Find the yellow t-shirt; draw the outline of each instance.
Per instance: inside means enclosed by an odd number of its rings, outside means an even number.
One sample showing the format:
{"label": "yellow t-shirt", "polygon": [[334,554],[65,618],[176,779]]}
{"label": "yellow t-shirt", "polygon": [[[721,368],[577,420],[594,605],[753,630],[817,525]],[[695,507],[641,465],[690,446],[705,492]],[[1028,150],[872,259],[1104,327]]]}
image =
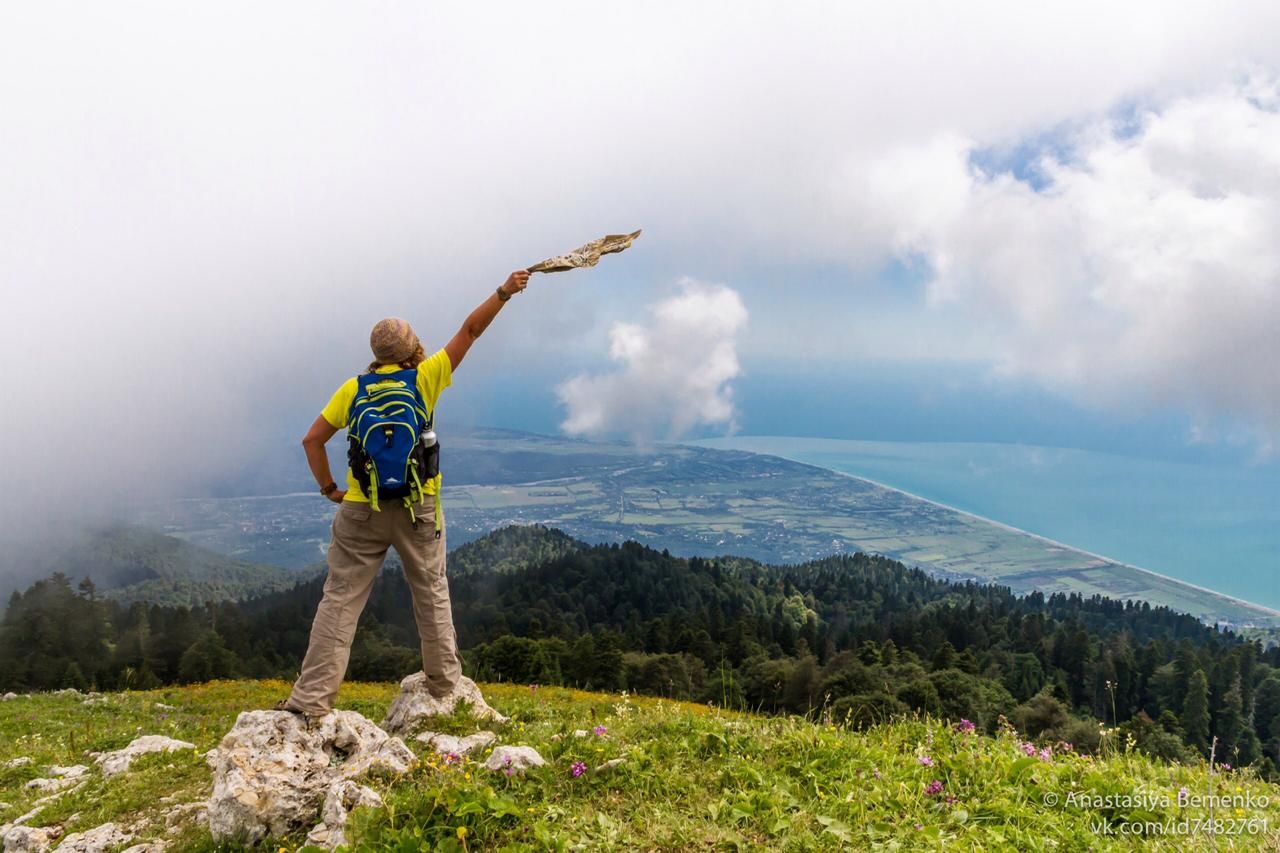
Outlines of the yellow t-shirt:
{"label": "yellow t-shirt", "polygon": [[[417,386],[429,410],[434,413],[440,393],[451,384],[452,365],[446,352],[442,348],[419,364],[417,370]],[[342,384],[324,408],[321,414],[330,425],[339,429],[347,427],[350,410],[358,389],[358,377],[352,377]],[[368,498],[364,494],[352,471],[348,467],[346,501],[368,503]],[[426,495],[438,494],[442,477],[438,476],[424,484]],[[404,369],[396,365],[377,367],[376,373],[391,373]]]}

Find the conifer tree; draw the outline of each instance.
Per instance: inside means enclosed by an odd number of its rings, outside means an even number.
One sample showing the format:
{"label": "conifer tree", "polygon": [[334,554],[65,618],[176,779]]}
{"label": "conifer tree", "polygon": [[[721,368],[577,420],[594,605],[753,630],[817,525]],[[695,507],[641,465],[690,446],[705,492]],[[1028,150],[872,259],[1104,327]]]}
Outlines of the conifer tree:
{"label": "conifer tree", "polygon": [[1209,740],[1210,725],[1208,680],[1202,669],[1197,669],[1189,676],[1187,692],[1180,720],[1186,744],[1207,755]]}

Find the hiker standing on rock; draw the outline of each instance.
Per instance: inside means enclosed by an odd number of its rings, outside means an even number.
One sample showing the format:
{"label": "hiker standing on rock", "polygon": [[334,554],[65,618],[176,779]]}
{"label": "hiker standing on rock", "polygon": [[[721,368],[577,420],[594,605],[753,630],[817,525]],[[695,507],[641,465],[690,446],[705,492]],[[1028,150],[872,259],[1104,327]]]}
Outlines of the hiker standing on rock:
{"label": "hiker standing on rock", "polygon": [[[290,697],[276,707],[317,718],[330,711],[346,671],[356,625],[390,546],[399,554],[411,594],[419,634],[427,689],[436,698],[449,694],[462,677],[445,568],[446,547],[440,497],[441,482],[433,421],[437,400],[468,351],[511,297],[527,288],[529,271],[516,271],[469,315],[459,331],[442,349],[428,357],[409,323],[394,317],[376,323],[369,338],[375,360],[364,374],[347,380],[332,397],[303,440],[307,461],[323,496],[341,505],[333,522],[324,593],[312,625],[308,649]],[[348,469],[345,489],[340,489],[332,478],[325,445],[342,428],[348,428]]]}

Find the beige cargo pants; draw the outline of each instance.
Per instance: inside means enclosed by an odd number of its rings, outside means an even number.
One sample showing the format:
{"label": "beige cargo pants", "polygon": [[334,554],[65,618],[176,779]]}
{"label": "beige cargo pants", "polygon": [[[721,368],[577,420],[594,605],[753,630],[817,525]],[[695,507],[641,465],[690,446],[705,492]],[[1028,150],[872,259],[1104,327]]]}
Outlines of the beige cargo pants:
{"label": "beige cargo pants", "polygon": [[322,715],[331,710],[347,668],[357,622],[390,546],[399,554],[411,594],[428,689],[436,696],[447,694],[462,677],[445,570],[445,536],[435,537],[434,498],[430,498],[415,510],[419,522],[415,530],[408,511],[402,504],[388,502],[376,513],[365,503],[343,502],[334,517],[326,583],[311,630],[309,646],[286,707],[309,715]]}

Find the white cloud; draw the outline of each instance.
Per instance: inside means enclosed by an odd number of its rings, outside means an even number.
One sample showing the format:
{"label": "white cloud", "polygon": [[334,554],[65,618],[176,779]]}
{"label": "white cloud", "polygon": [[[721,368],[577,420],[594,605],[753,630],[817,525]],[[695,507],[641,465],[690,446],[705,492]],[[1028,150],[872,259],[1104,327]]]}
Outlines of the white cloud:
{"label": "white cloud", "polygon": [[986,339],[1001,372],[1030,376],[1087,401],[1128,411],[1167,405],[1207,418],[1227,416],[1251,423],[1265,434],[1280,434],[1280,254],[1280,121],[1274,82],[1254,80],[1237,86],[1170,100],[1123,127],[1099,119],[1075,130],[1063,155],[1046,154],[1038,165],[1043,187],[1005,172],[986,174],[971,164],[973,141],[952,135],[881,161],[868,170],[872,194],[900,255],[924,257],[932,272],[927,298],[937,311],[951,312],[961,327]]}
{"label": "white cloud", "polygon": [[[382,315],[406,316],[429,344],[445,342],[471,307],[511,270],[611,230],[645,228],[636,250],[577,278],[540,279],[488,332],[459,376],[577,359],[599,333],[592,320],[650,300],[619,285],[636,269],[658,281],[685,274],[737,283],[777,356],[816,348],[782,329],[803,311],[834,360],[854,306],[806,298],[805,271],[842,264],[864,274],[884,258],[902,221],[886,217],[863,180],[869,167],[935,138],[1007,143],[1129,100],[1202,93],[1247,61],[1280,69],[1280,4],[1135,2],[834,4],[828,3],[446,4],[63,2],[0,3],[0,361],[10,382],[23,382],[27,411],[70,411],[33,435],[20,418],[0,421],[0,442],[13,469],[29,458],[59,459],[66,470],[21,473],[40,488],[5,492],[11,504],[66,504],[57,482],[115,484],[134,496],[192,492],[254,453],[306,429],[281,423],[285,411],[314,412],[338,383],[367,362],[367,329]],[[1166,137],[1152,135],[1150,160],[1159,175],[1176,176],[1209,151],[1225,160],[1214,172],[1241,185],[1263,135],[1203,139],[1183,147],[1171,126]],[[983,226],[1050,243],[1072,239],[1043,213],[1054,206],[1013,185]],[[934,163],[941,175],[916,187],[922,206],[945,195],[965,208],[1002,185],[970,187],[963,167]],[[1230,230],[1258,221],[1243,199],[1223,206],[1214,257],[1257,236]],[[955,216],[942,207],[942,225],[912,216],[907,224],[967,262],[946,231]],[[893,353],[899,326],[927,336],[907,315],[855,318],[890,329],[880,350]],[[1071,359],[1022,347],[1019,362],[1052,377]],[[1007,300],[1032,317],[1057,309],[1061,290]],[[1232,405],[1258,395],[1225,375],[1219,395]],[[747,283],[745,272],[795,270],[785,285]],[[74,378],[70,402],[60,382],[31,381],[34,375]]]}
{"label": "white cloud", "polygon": [[740,373],[736,341],[747,325],[748,313],[738,293],[729,287],[684,279],[680,284],[680,292],[651,307],[649,325],[616,322],[611,330],[610,358],[618,365],[612,372],[578,375],[559,385],[557,392],[568,413],[561,427],[571,435],[597,435],[621,431],[640,441],[676,439],[698,426],[733,426],[735,414],[731,383]]}

